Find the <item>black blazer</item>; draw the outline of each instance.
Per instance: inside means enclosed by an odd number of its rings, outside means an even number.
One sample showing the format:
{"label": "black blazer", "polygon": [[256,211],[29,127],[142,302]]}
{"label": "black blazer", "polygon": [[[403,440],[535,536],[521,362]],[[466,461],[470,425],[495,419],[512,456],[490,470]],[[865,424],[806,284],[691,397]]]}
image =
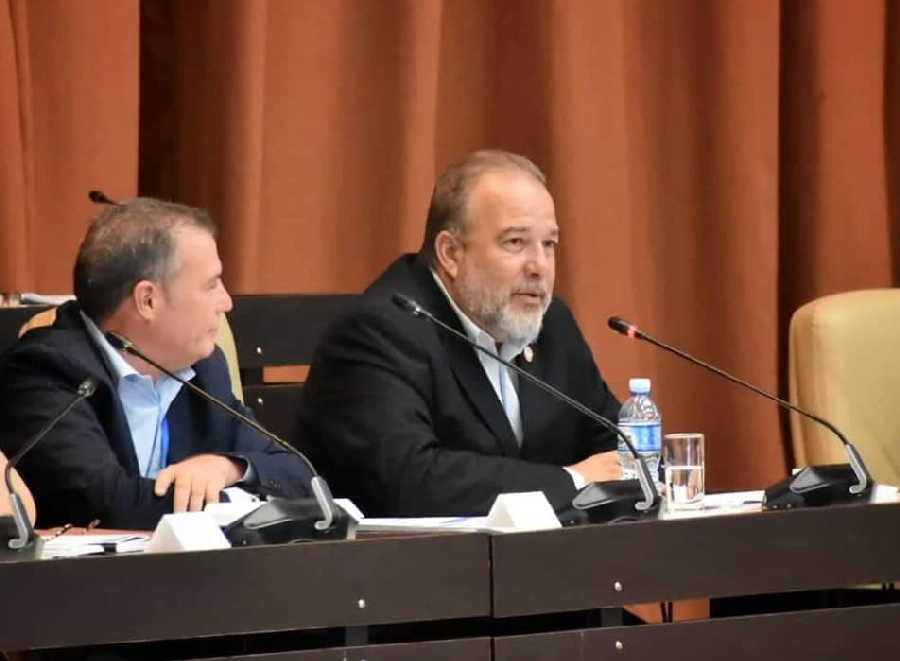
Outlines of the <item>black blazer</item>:
{"label": "black blazer", "polygon": [[[127,421],[106,361],[87,333],[76,302],[60,306],[54,326],[32,330],[0,358],[0,445],[8,457],[71,401],[80,382],[89,377],[98,382],[95,394],[79,404],[25,456],[18,469],[36,498],[39,526],[46,527],[71,522],[81,526],[97,517],[103,527],[153,529],[161,516],[173,510],[172,488],[163,499],[153,495],[153,480],[139,476],[137,459]],[[297,497],[307,495],[311,474],[300,460],[183,387],[169,409],[170,444],[169,464],[199,453],[217,453],[245,458],[254,469],[258,482],[245,488],[267,494]],[[249,416],[253,414],[234,398],[223,354],[218,348],[212,356],[193,365],[196,374],[192,382]]]}
{"label": "black blazer", "polygon": [[[543,490],[555,508],[567,506],[575,492],[571,476],[561,468],[596,452],[615,448],[615,438],[589,420],[522,379],[518,380],[523,428],[523,446],[517,445],[510,424],[473,348],[428,323],[397,308],[389,299],[396,291],[409,295],[444,322],[462,331],[462,325],[425,264],[416,254],[401,257],[366,291],[358,308],[331,329],[317,352],[304,390],[304,412],[307,436],[336,494],[352,497],[367,516],[485,515],[499,493]],[[616,419],[620,405],[599,374],[590,351],[567,306],[555,297],[548,311],[530,363],[518,357],[518,365],[605,416]]]}

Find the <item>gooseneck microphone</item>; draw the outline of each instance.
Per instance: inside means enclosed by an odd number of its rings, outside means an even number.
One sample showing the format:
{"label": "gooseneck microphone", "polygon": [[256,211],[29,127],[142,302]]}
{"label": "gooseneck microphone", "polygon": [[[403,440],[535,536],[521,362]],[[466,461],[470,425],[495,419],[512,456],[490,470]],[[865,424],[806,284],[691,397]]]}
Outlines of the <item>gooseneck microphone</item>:
{"label": "gooseneck microphone", "polygon": [[766,509],[777,509],[807,506],[817,506],[843,502],[850,502],[870,493],[873,485],[872,479],[858,451],[838,428],[830,422],[729,373],[692,356],[645,333],[629,322],[617,316],[608,318],[608,324],[611,329],[630,338],[645,341],[712,372],[761,396],[774,402],[784,409],[795,412],[825,427],[840,439],[848,454],[849,464],[805,467],[796,474],[766,489],[763,504]]}
{"label": "gooseneck microphone", "polygon": [[96,204],[102,204],[115,206],[119,204],[116,202],[107,197],[103,191],[97,190],[90,190],[88,193],[89,200]]}
{"label": "gooseneck microphone", "polygon": [[437,318],[410,297],[396,292],[391,299],[398,307],[414,316],[426,319],[443,330],[512,370],[518,375],[595,422],[611,431],[626,444],[638,467],[638,480],[620,480],[592,483],[580,491],[572,502],[576,509],[589,510],[594,509],[603,510],[589,513],[590,520],[595,522],[634,517],[633,509],[641,513],[648,513],[656,508],[659,502],[659,496],[655,484],[645,463],[627,435],[614,423],[511,362],[503,359],[496,353],[472,341],[468,336]]}
{"label": "gooseneck microphone", "polygon": [[[12,472],[24,456],[42,439],[81,401],[91,396],[96,391],[96,382],[91,379],[86,379],[79,384],[75,395],[67,405],[36,434],[22,445],[16,453],[10,457],[4,472],[4,477],[13,517],[1,517],[2,539],[8,541],[0,550],[0,559],[9,559],[12,554],[36,556],[40,553],[41,539],[36,535],[21,498],[15,489],[12,480]],[[15,536],[11,535],[13,526],[10,525],[10,518],[14,524]]]}
{"label": "gooseneck microphone", "polygon": [[138,358],[187,387],[194,393],[214,405],[220,408],[236,419],[274,442],[283,449],[299,458],[308,468],[312,474],[311,487],[316,501],[324,518],[314,523],[314,530],[324,533],[331,530],[346,517],[334,503],[330,489],[324,478],[320,475],[306,455],[255,421],[194,384],[180,377],[157,362],[138,349],[131,340],[114,331],[105,331],[104,336],[115,349],[126,352]]}

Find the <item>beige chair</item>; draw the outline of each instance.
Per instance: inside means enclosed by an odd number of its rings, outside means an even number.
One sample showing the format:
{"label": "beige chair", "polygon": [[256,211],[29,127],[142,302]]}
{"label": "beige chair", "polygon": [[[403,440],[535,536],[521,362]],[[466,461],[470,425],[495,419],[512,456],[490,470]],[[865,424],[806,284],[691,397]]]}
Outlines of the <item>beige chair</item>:
{"label": "beige chair", "polygon": [[[231,381],[233,393],[238,400],[243,401],[243,388],[240,374],[235,341],[227,318],[224,314],[222,322],[219,326],[216,343],[222,350],[225,356]],[[51,325],[55,322],[56,314],[56,308],[52,308],[33,315],[19,330],[19,337],[31,329]]]}
{"label": "beige chair", "polygon": [[[823,297],[807,304],[796,311],[791,320],[789,347],[791,400],[799,406],[831,421],[860,452],[874,480],[881,484],[900,485],[900,289],[882,289],[851,292]],[[792,413],[791,424],[796,464],[800,466],[847,462],[847,456],[839,440],[822,426]]]}

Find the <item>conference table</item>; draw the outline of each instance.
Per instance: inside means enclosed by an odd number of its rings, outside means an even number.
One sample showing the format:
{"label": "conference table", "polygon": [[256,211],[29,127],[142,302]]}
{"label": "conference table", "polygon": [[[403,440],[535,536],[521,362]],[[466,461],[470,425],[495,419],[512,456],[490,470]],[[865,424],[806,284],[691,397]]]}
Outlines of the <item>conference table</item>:
{"label": "conference table", "polygon": [[[15,650],[122,644],[158,645],[148,658],[179,658],[188,643],[210,658],[233,658],[361,661],[423,659],[567,660],[664,658],[668,661],[851,658],[896,659],[900,652],[900,602],[894,591],[861,586],[900,579],[900,503],[843,505],[826,508],[587,526],[510,534],[462,533],[381,534],[353,540],[165,554],[134,554],[0,563],[0,577],[7,603],[0,626],[0,649]],[[726,604],[749,594],[761,612],[658,624],[604,624],[602,614],[629,604],[703,598]],[[853,599],[823,598],[810,607],[784,609],[792,594],[835,594],[838,590],[855,595]]]}

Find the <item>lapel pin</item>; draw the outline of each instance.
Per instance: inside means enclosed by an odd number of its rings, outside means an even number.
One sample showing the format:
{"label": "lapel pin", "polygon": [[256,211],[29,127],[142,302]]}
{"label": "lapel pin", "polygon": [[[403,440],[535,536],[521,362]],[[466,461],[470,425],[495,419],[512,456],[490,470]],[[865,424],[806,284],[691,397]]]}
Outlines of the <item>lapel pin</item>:
{"label": "lapel pin", "polygon": [[534,358],[534,351],[531,346],[526,346],[523,351],[523,355],[524,359],[527,363],[531,363]]}

